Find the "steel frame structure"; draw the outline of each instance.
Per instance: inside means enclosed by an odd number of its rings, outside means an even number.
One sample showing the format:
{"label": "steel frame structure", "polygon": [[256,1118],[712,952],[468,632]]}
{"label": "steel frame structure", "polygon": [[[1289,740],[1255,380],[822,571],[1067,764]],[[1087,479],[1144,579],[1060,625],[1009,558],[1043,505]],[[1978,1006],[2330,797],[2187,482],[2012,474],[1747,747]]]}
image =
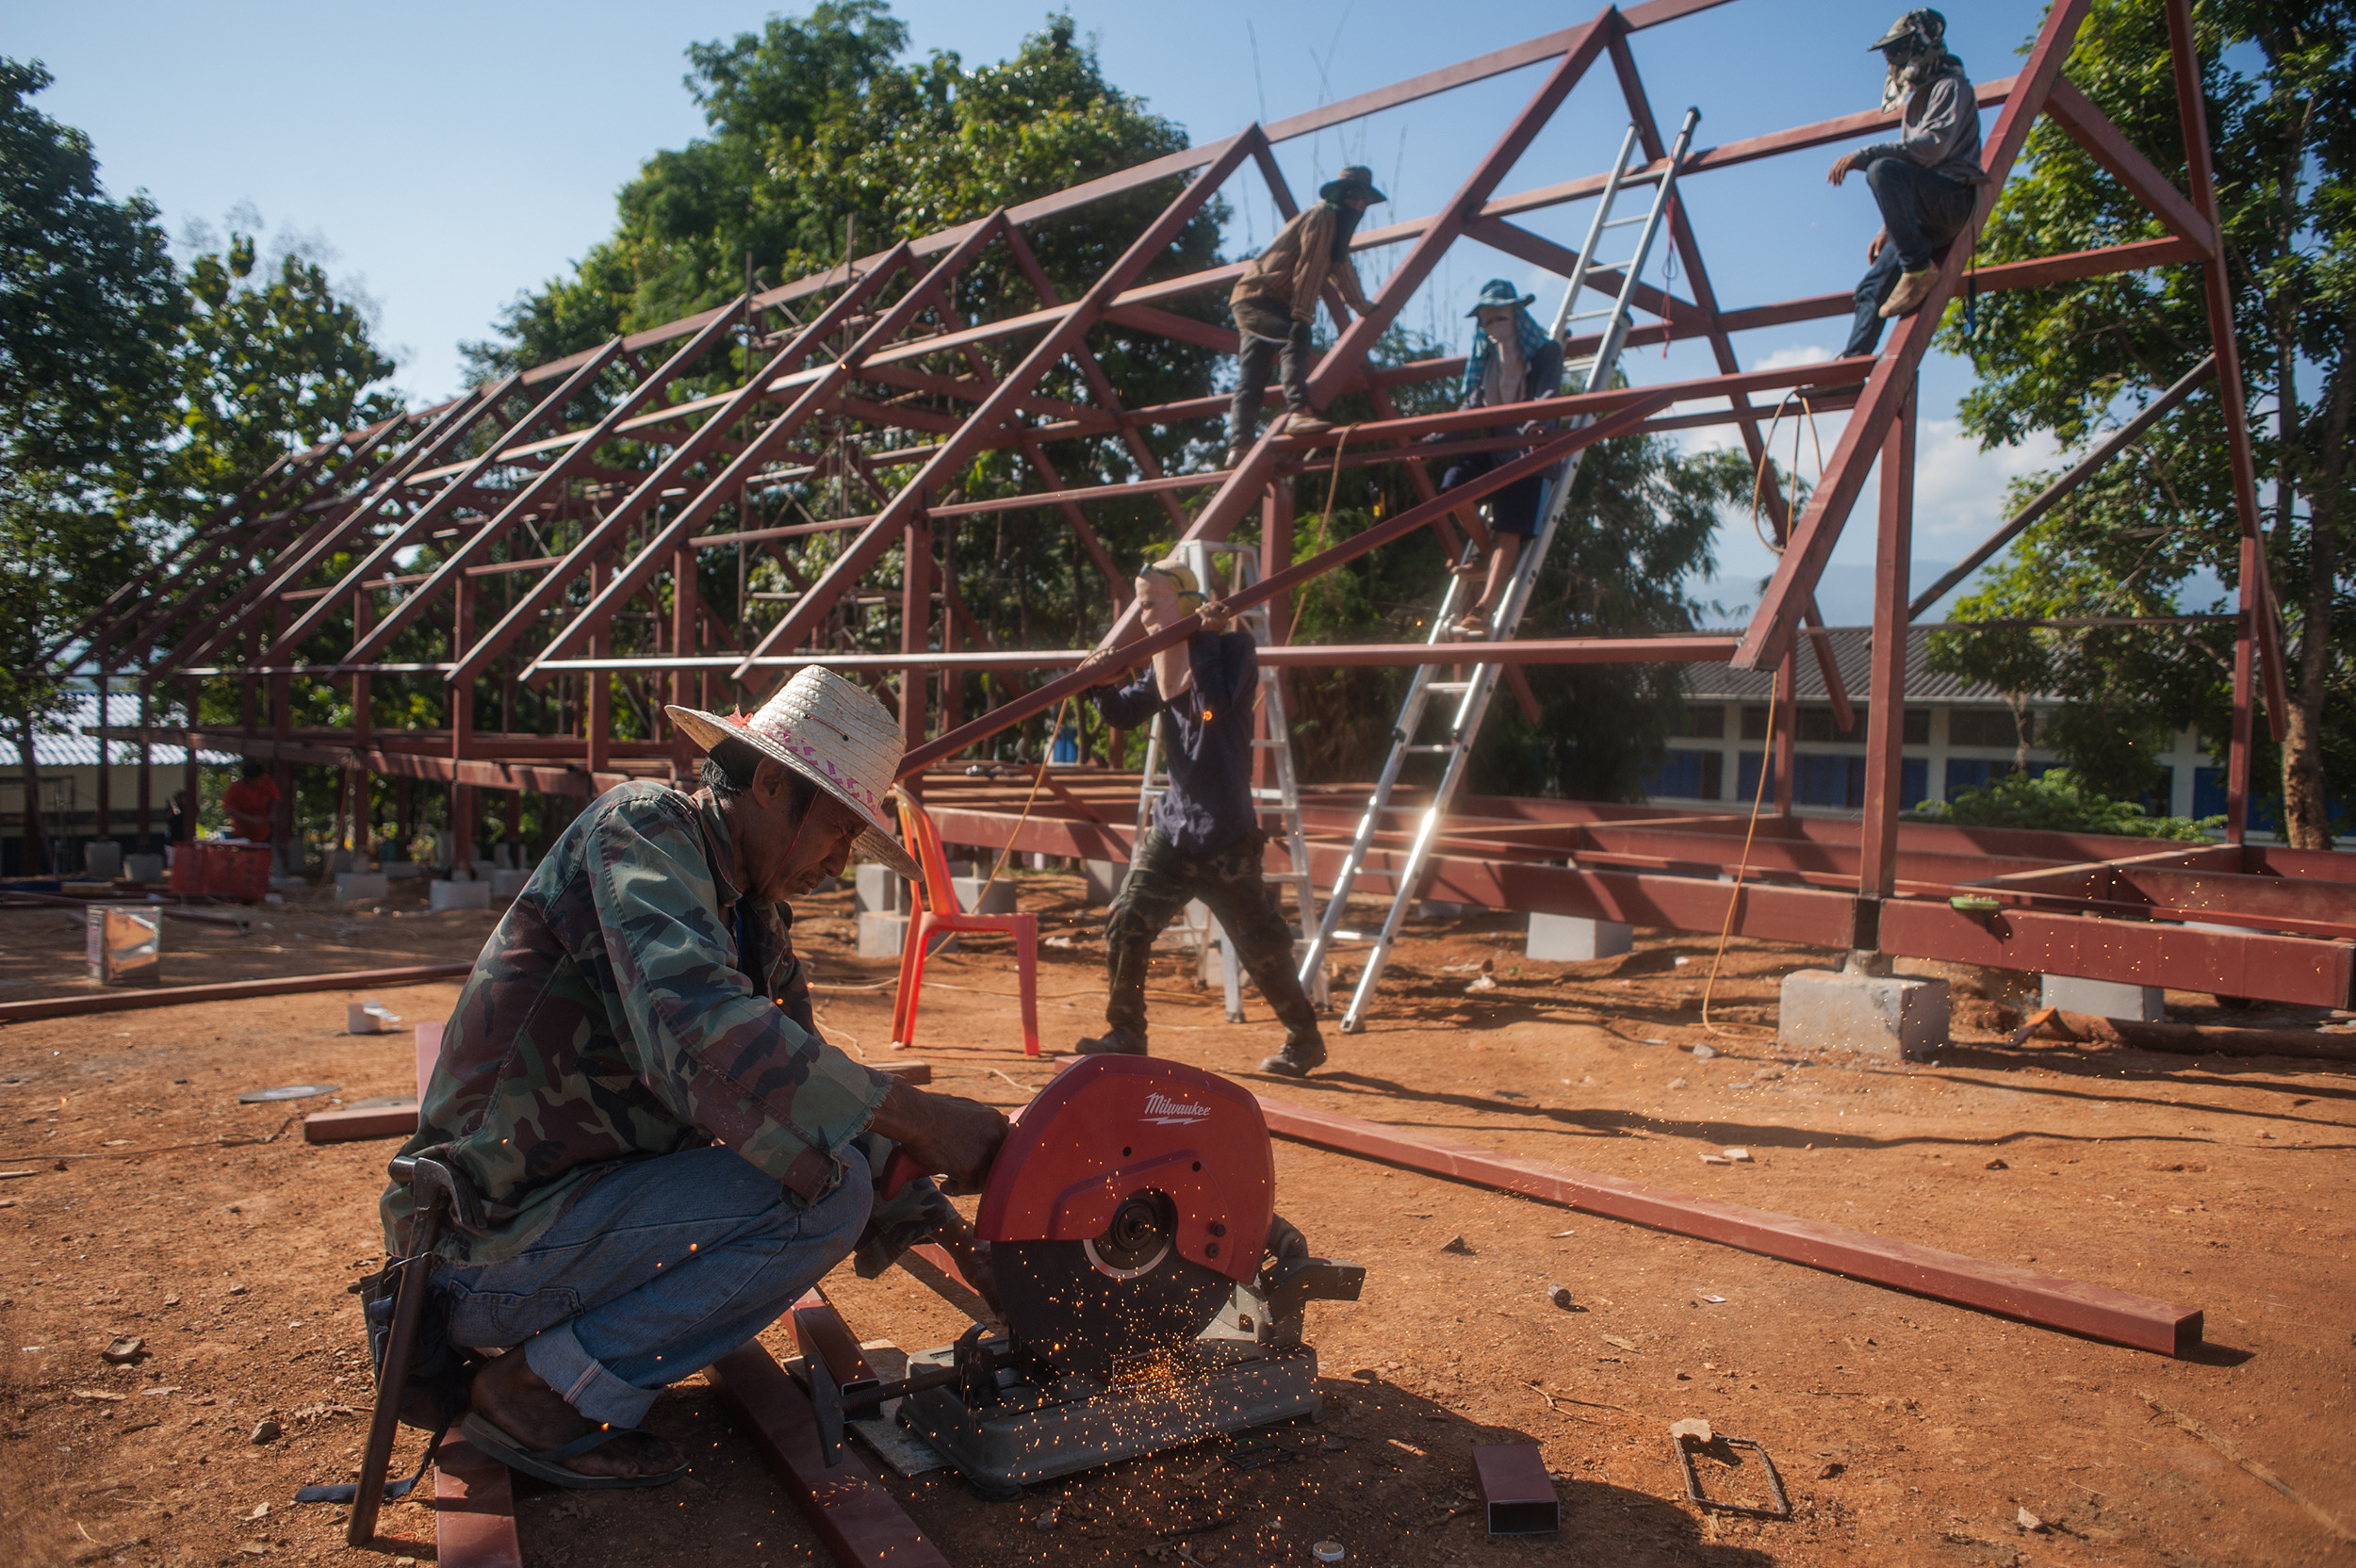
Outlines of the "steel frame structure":
{"label": "steel frame structure", "polygon": [[[673,777],[693,753],[676,733],[616,742],[610,705],[744,694],[781,669],[820,662],[855,673],[895,700],[915,780],[955,841],[1081,855],[1124,851],[1113,775],[1055,778],[1027,821],[997,792],[924,770],[1075,694],[1080,650],[1000,647],[934,562],[961,519],[1015,512],[1067,530],[1119,609],[1104,639],[1140,655],[1187,635],[1192,622],[1141,637],[1123,577],[1089,521],[1090,503],[1150,498],[1183,540],[1221,541],[1262,521],[1261,603],[1425,528],[1453,549],[1483,495],[1600,439],[1724,424],[1763,460],[1761,397],[1797,392],[1850,416],[1820,482],[1796,514],[1770,484],[1766,507],[1784,549],[1760,605],[1742,632],[1485,645],[1482,661],[1521,664],[1721,661],[1778,673],[1775,806],[1735,893],[1713,880],[1737,863],[1743,821],[1533,801],[1469,803],[1448,833],[1433,889],[1472,901],[1715,931],[1730,914],[1735,929],[1821,943],[2348,1005],[2356,857],[2294,855],[2246,844],[2253,726],[2260,699],[2278,737],[2285,715],[2281,639],[2266,566],[2188,0],[2167,5],[2190,189],[2179,189],[2061,74],[2087,0],[2057,0],[2017,74],[1977,88],[1997,111],[1972,222],[1944,259],[1931,300],[1872,358],[1743,371],[1735,334],[1848,312],[1850,294],[1722,307],[1680,199],[1667,236],[1690,298],[1638,281],[1632,345],[1706,340],[1714,374],[1486,410],[1397,416],[1395,388],[1459,372],[1461,358],[1381,366],[1372,351],[1454,244],[1469,239],[1568,277],[1580,258],[1521,220],[1599,193],[1608,174],[1507,190],[1513,168],[1579,83],[1609,69],[1658,183],[1667,151],[1628,41],[1728,0],[1647,0],[1553,34],[1079,185],[533,368],[285,458],[58,647],[60,660],[155,689],[223,678],[243,683],[238,726],[104,730],[450,786],[453,828],[470,839],[481,789],[590,795],[628,777]],[[1978,290],[2033,287],[2168,264],[2201,269],[2242,540],[2226,844],[2151,853],[2149,842],[1901,826],[1896,800],[1912,515],[1917,369],[2037,117],[2048,116],[2152,214],[2163,237],[1976,270]],[[1317,400],[1363,391],[1380,416],[1339,433],[1262,436],[1232,468],[1165,474],[1142,433],[1216,418],[1223,398],[1124,407],[1090,342],[1110,328],[1233,352],[1235,333],[1166,307],[1231,284],[1242,264],[1159,276],[1180,232],[1248,166],[1287,216],[1297,208],[1271,149],[1294,139],[1530,67],[1539,86],[1437,212],[1358,232],[1353,250],[1406,249],[1363,318],[1327,302],[1342,329],[1312,374]],[[1792,814],[1790,705],[1796,647],[1810,644],[1844,729],[1855,711],[1820,638],[1814,584],[1873,472],[1879,472],[1867,804],[1862,824],[1830,825]],[[1401,465],[1422,500],[1308,561],[1289,561],[1293,477],[1368,465]],[[1039,225],[1159,187],[1175,192],[1082,293],[1059,294],[1031,248]],[[702,600],[694,568],[701,551],[760,549],[796,588],[766,627]],[[1869,111],[1692,152],[1677,175],[1688,191],[1717,171],[1872,134],[1895,117]],[[1592,420],[1441,498],[1424,463],[1501,445],[1482,429],[1513,415]],[[372,729],[368,681],[389,672],[437,677],[448,697],[439,727]],[[564,735],[478,729],[477,698],[522,683],[566,693]],[[1028,282],[1036,307],[979,320],[962,311],[956,286],[987,258]],[[1443,657],[1425,645],[1271,647],[1273,664],[1413,663]],[[292,722],[294,681],[350,683],[354,724],[327,730]],[[1038,488],[969,499],[957,487],[974,458],[996,451],[1020,459]],[[897,651],[860,646],[844,619],[880,593],[901,608]],[[1124,480],[1068,485],[1046,448],[1093,441]],[[681,395],[722,348],[741,346],[752,369],[732,390]],[[1962,914],[1940,890],[1981,886],[2004,876],[1995,917]],[[967,720],[962,676],[990,671],[1006,700]],[[395,640],[432,629],[439,658],[395,662]],[[626,619],[656,629],[651,655],[615,651]],[[770,521],[756,500],[784,490],[800,521]],[[1041,382],[1077,374],[1088,400],[1051,397]],[[330,632],[344,653],[305,662],[304,644]],[[1584,286],[1613,294],[1624,280],[1591,265]],[[441,558],[418,573],[401,562],[428,543]]]}

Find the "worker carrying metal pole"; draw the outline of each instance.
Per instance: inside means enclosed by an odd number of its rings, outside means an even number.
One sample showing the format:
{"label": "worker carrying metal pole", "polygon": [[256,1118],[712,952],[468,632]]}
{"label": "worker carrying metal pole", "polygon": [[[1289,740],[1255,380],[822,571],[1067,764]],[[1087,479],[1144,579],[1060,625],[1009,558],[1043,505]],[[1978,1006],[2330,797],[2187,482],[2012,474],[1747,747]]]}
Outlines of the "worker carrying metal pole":
{"label": "worker carrying metal pole", "polygon": [[[1126,686],[1105,683],[1090,690],[1090,700],[1114,728],[1133,729],[1160,715],[1169,778],[1108,914],[1105,938],[1108,988],[1105,1033],[1077,1043],[1080,1054],[1148,1054],[1144,988],[1151,945],[1188,900],[1201,899],[1231,939],[1239,960],[1287,1031],[1284,1050],[1261,1062],[1261,1071],[1301,1077],[1323,1063],[1327,1055],[1314,1008],[1293,969],[1293,939],[1264,871],[1267,842],[1252,792],[1252,709],[1258,694],[1257,645],[1222,605],[1206,601],[1191,570],[1172,556],[1144,567],[1134,582],[1141,619],[1148,631],[1159,630],[1200,610],[1203,628],[1186,642],[1153,655],[1146,674]],[[1080,669],[1113,677],[1126,670],[1114,649],[1100,649]]]}

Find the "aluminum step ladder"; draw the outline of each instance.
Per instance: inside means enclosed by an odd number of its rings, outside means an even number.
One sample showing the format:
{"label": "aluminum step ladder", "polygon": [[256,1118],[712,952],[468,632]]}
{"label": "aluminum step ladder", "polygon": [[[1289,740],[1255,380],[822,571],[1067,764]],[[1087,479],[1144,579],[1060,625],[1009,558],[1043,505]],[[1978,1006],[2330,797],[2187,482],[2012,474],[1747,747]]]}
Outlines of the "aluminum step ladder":
{"label": "aluminum step ladder", "polygon": [[[1403,867],[1395,872],[1392,905],[1369,953],[1340,1026],[1344,1034],[1360,1032],[1402,922],[1428,874],[1434,840],[1463,776],[1503,666],[1473,663],[1465,678],[1443,678],[1443,673],[1464,666],[1417,665],[1393,730],[1392,746],[1325,906],[1324,917],[1303,958],[1302,975],[1323,975],[1354,884],[1364,871],[1403,766],[1411,757],[1442,758],[1440,780],[1418,818]],[[1632,172],[1644,166],[1635,125],[1628,128],[1551,325],[1552,336],[1563,342],[1576,322],[1601,320],[1595,354],[1565,365],[1565,380],[1588,394],[1610,386],[1629,330],[1633,295],[1661,233],[1699,115],[1689,108],[1648,205],[1636,217],[1612,216]],[[1515,631],[1554,537],[1584,449],[1548,476],[1541,502],[1539,533],[1523,552],[1488,625],[1488,641],[1504,641]],[[1620,267],[1621,286],[1609,309],[1575,311],[1598,248],[1609,232],[1627,227],[1638,228],[1633,253]],[[1450,642],[1470,578],[1461,572],[1450,578],[1427,642]],[[1421,733],[1435,698],[1449,705],[1445,738],[1426,742]],[[1471,566],[1480,560],[1477,547],[1467,543],[1459,566]],[[1594,422],[1583,414],[1565,422],[1570,430]],[[1477,656],[1479,643],[1466,643],[1466,653]]]}
{"label": "aluminum step ladder", "polygon": [[[1272,760],[1273,786],[1255,786],[1252,792],[1264,826],[1272,816],[1287,848],[1290,869],[1268,878],[1291,889],[1298,906],[1298,927],[1304,939],[1294,945],[1299,957],[1317,926],[1318,907],[1307,851],[1280,672],[1262,665],[1258,675],[1258,698],[1267,734],[1252,743]],[[1230,1021],[1243,1022],[1240,965],[1232,940],[1201,901],[1189,901],[1179,917],[1180,940],[1196,954],[1198,986],[1207,986],[1209,956],[1214,939],[1219,945],[1226,1016]],[[1258,546],[1222,541],[1195,541],[1183,544],[1178,551],[1210,596],[1243,591],[1259,581]],[[1158,722],[1150,728],[1137,815],[1137,834],[1140,841],[1150,825],[1153,807],[1167,788]],[[1273,639],[1269,607],[1265,602],[1243,612],[1238,623],[1264,647]],[[1314,1004],[1321,1010],[1330,1004],[1330,986],[1322,968],[1304,981]],[[1231,570],[1218,575],[1211,569],[1214,558],[1225,558]]]}

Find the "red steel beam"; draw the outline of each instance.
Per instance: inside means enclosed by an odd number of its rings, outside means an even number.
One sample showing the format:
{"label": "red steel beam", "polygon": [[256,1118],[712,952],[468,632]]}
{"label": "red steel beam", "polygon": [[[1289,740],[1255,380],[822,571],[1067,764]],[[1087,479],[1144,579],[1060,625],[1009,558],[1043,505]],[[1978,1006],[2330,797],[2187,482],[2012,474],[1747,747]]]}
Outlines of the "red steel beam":
{"label": "red steel beam", "polygon": [[934,1545],[857,1453],[845,1446],[838,1462],[828,1467],[820,1449],[816,1415],[808,1399],[759,1340],[750,1340],[706,1369],[704,1376],[719,1392],[734,1419],[802,1511],[808,1523],[843,1568],[952,1568],[948,1559]]}
{"label": "red steel beam", "polygon": [[166,1006],[330,990],[388,988],[463,978],[472,971],[472,962],[333,972],[322,974],[149,989],[129,988],[95,994],[0,1004],[0,1024]]}
{"label": "red steel beam", "polygon": [[2202,1343],[2203,1311],[2107,1287],[1614,1177],[1565,1168],[1264,1096],[1257,1099],[1271,1134],[1736,1249],[2094,1339],[2176,1357],[2191,1355]]}
{"label": "red steel beam", "polygon": [[512,1476],[505,1465],[483,1455],[464,1438],[452,1432],[445,1437],[436,1454],[434,1502],[437,1568],[521,1568],[522,1559],[515,1514]]}
{"label": "red steel beam", "polygon": [[2116,125],[2064,76],[2053,80],[2045,111],[2091,158],[2114,176],[2139,202],[2177,234],[2200,246],[2205,258],[2214,257],[2217,248],[2217,226],[2135,147]]}
{"label": "red steel beam", "polygon": [[[1181,192],[1080,299],[1069,307],[951,439],[941,444],[872,524],[845,547],[811,588],[755,645],[753,655],[798,646],[843,592],[895,542],[906,522],[919,511],[928,495],[945,489],[989,434],[1008,419],[1015,405],[1053,366],[1080,346],[1120,292],[1129,286],[1160,256],[1257,143],[1261,133],[1253,127],[1229,140],[1214,161]],[[740,681],[751,666],[748,661],[733,677]]]}

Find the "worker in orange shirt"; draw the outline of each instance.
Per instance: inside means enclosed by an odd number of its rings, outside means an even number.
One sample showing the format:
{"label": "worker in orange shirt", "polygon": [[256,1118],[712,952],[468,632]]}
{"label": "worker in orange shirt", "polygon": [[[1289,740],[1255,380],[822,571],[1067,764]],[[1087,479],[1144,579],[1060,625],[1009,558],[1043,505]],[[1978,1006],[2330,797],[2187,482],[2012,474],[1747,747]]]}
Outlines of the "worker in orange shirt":
{"label": "worker in orange shirt", "polygon": [[276,811],[281,796],[276,781],[269,776],[265,763],[249,760],[242,764],[241,778],[224,791],[223,805],[230,818],[232,836],[255,843],[271,842]]}

